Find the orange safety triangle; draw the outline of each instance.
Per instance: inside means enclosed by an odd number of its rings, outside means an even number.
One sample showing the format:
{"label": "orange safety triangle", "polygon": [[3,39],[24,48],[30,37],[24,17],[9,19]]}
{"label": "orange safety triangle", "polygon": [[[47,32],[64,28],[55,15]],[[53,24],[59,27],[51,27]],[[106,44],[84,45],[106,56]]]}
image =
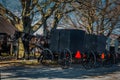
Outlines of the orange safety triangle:
{"label": "orange safety triangle", "polygon": [[77,51],[76,56],[75,54],[75,58],[80,59],[82,57],[80,51]]}

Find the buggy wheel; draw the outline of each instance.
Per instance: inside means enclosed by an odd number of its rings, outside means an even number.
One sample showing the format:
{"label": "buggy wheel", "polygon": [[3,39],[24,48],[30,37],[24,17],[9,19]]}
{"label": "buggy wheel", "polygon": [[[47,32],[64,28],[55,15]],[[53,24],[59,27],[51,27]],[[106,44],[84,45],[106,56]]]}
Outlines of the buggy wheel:
{"label": "buggy wheel", "polygon": [[102,67],[104,66],[104,61],[106,60],[106,56],[105,52],[98,52],[94,53],[96,54],[96,59],[95,68]]}
{"label": "buggy wheel", "polygon": [[39,62],[43,65],[49,65],[49,64],[53,59],[53,53],[51,52],[52,51],[48,49],[44,49],[41,54],[38,58],[38,62]]}
{"label": "buggy wheel", "polygon": [[[120,61],[120,53],[114,53],[115,57],[115,64],[118,64]],[[119,52],[120,52],[120,51],[119,50]]]}
{"label": "buggy wheel", "polygon": [[106,60],[103,62],[103,66],[105,67],[109,67],[113,65],[114,63],[115,65],[115,55],[111,53],[110,52],[107,56]]}
{"label": "buggy wheel", "polygon": [[94,67],[96,63],[96,57],[93,51],[92,51],[88,53],[86,53],[82,54],[87,56],[85,57],[83,57],[82,60],[82,64],[85,69],[90,69]]}
{"label": "buggy wheel", "polygon": [[64,53],[60,55],[62,56],[63,54],[63,58],[61,60],[61,64],[62,68],[69,68],[71,66],[72,60],[72,54],[70,50],[68,49],[66,49],[62,52]]}

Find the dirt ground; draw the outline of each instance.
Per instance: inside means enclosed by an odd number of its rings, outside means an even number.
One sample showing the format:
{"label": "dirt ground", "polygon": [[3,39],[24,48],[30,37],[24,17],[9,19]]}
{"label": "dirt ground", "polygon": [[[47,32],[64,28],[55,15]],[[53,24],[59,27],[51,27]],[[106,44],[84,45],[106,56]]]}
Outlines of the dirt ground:
{"label": "dirt ground", "polygon": [[106,67],[104,67],[92,69],[87,70],[82,67],[83,66],[76,64],[78,65],[73,64],[69,69],[63,69],[59,66],[43,66],[40,64],[36,62],[38,61],[34,60],[14,60],[10,61],[4,61],[0,62],[0,80],[120,80],[120,64],[114,65],[111,67],[104,68]]}

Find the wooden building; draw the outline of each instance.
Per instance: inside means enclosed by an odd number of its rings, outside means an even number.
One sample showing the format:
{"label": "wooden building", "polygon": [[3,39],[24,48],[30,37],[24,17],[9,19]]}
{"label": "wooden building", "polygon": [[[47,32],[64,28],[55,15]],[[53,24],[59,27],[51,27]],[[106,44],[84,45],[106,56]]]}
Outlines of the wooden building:
{"label": "wooden building", "polygon": [[7,53],[11,54],[12,52],[11,53],[12,49],[11,51],[12,47],[11,49],[12,45],[12,44],[10,40],[10,36],[14,35],[15,31],[17,31],[17,29],[4,18],[0,16],[0,56],[2,52],[3,53]]}
{"label": "wooden building", "polygon": [[4,18],[0,16],[0,33],[6,33],[8,35],[12,35],[16,32],[14,31],[17,31],[17,29],[5,19]]}

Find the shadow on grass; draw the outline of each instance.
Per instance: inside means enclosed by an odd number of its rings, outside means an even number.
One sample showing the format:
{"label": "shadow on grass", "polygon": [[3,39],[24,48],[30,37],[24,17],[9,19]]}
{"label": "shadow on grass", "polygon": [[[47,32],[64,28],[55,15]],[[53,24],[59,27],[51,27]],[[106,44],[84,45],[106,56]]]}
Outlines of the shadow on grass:
{"label": "shadow on grass", "polygon": [[[90,69],[88,70],[82,69],[78,67],[74,66],[68,69],[62,69],[59,67],[55,67],[39,66],[35,67],[19,66],[14,66],[3,68],[1,69],[1,73],[4,74],[4,75],[1,76],[2,79],[13,79],[20,78],[18,79],[26,78],[23,80],[34,79],[46,78],[51,79],[57,78],[72,79],[82,79],[94,77],[99,76],[103,76],[107,74],[112,74],[112,73],[120,71],[120,66],[116,65],[113,66],[108,68],[100,68]],[[8,75],[5,73],[10,73],[12,75]],[[4,77],[4,76],[6,74],[8,76]]]}

